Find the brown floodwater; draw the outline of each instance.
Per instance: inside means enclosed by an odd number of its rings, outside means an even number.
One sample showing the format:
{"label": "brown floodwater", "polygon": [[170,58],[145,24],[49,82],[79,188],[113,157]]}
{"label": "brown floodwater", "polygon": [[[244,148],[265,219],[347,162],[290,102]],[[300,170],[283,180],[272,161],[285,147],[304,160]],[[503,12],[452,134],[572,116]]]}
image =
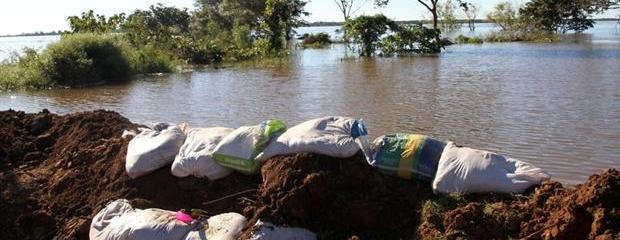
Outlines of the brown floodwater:
{"label": "brown floodwater", "polygon": [[396,132],[425,134],[477,148],[494,151],[531,162],[549,171],[556,179],[568,184],[582,183],[591,174],[610,167],[620,168],[620,37],[611,27],[601,33],[577,35],[561,43],[516,43],[450,46],[441,55],[395,58],[357,59],[340,44],[326,49],[295,50],[287,59],[259,64],[248,63],[161,76],[142,77],[125,84],[87,88],[0,93],[0,110],[14,109],[32,112],[46,108],[53,112],[64,113],[102,108],[117,111],[138,123],[167,122],[187,122],[196,127],[221,126],[235,127],[257,123],[265,119],[279,118],[291,125],[313,118],[328,115],[345,115],[364,119],[372,137]]}

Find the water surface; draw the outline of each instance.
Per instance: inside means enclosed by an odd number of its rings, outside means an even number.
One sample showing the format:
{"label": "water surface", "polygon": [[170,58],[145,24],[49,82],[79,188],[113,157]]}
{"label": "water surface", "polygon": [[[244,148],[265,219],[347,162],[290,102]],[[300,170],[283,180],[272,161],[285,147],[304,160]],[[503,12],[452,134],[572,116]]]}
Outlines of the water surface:
{"label": "water surface", "polygon": [[[398,58],[357,59],[340,44],[329,48],[293,51],[289,58],[267,64],[241,64],[158,77],[143,77],[126,84],[88,88],[0,93],[0,111],[10,108],[34,112],[46,108],[53,112],[66,113],[104,108],[117,111],[135,122],[146,123],[162,121],[171,122],[187,121],[195,127],[252,125],[269,118],[280,118],[293,125],[308,119],[328,115],[345,115],[364,119],[372,136],[399,132],[428,134],[441,139],[455,141],[463,145],[494,151],[531,162],[549,171],[556,179],[569,184],[581,183],[591,174],[610,167],[620,168],[620,37],[615,29],[615,23],[604,23],[584,34],[572,35],[562,43],[513,43],[451,46],[438,56]],[[299,31],[334,31],[310,28]]]}

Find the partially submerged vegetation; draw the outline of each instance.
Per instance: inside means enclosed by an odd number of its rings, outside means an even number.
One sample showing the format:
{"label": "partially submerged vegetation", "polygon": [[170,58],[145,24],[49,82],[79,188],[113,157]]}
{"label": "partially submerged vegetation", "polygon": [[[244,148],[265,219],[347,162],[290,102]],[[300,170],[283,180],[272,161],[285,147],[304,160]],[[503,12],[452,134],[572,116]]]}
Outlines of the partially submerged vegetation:
{"label": "partially submerged vegetation", "polygon": [[[157,4],[145,10],[137,10],[128,15],[121,13],[108,17],[96,14],[92,10],[67,18],[71,31],[64,33],[60,41],[39,53],[31,49],[27,49],[0,64],[0,89],[32,87],[75,86],[122,81],[137,73],[172,73],[179,65],[216,64],[221,62],[271,58],[286,55],[295,28],[304,24],[302,17],[309,15],[304,10],[307,1],[301,0],[224,0],[220,1],[196,0],[196,10],[181,9]],[[382,15],[352,17],[355,5],[360,6],[361,2],[351,0],[335,1],[343,14],[345,35],[343,41],[362,56],[398,56],[416,54],[438,53],[450,43],[441,37],[442,31],[450,32],[461,27],[455,12],[461,10],[466,17],[469,30],[474,31],[478,5],[460,0],[418,0],[432,16],[431,29],[419,24],[399,24]],[[559,35],[571,31],[581,32],[593,26],[591,15],[602,12],[619,5],[618,0],[589,0],[579,1],[531,0],[521,7],[514,6],[508,2],[499,3],[486,18],[500,29],[491,33],[485,38],[486,42],[525,41],[556,41]],[[301,47],[324,47],[331,43],[328,34],[320,33],[304,36]],[[476,37],[459,36],[454,40],[458,43],[480,44],[483,40]],[[381,6],[388,4],[389,0],[376,0],[374,5]]]}
{"label": "partially submerged vegetation", "polygon": [[302,35],[302,41],[299,45],[303,48],[322,48],[327,46],[333,42],[330,38],[329,34],[322,32],[320,33],[310,34],[306,34]]}
{"label": "partially submerged vegetation", "polygon": [[481,38],[477,37],[471,37],[465,36],[461,34],[454,39],[455,43],[460,44],[481,44],[485,41]]}

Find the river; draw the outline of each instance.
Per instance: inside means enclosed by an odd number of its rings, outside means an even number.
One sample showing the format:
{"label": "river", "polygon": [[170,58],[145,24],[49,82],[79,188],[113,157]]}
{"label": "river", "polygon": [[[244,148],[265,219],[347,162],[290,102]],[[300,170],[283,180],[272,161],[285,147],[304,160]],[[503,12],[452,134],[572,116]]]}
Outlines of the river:
{"label": "river", "polygon": [[[35,112],[45,108],[56,113],[68,113],[102,108],[117,111],[135,122],[187,122],[196,127],[249,125],[271,118],[283,119],[292,126],[305,120],[326,115],[345,115],[364,119],[372,137],[397,132],[425,134],[477,148],[494,151],[531,162],[549,171],[555,179],[570,185],[582,182],[591,174],[610,167],[620,168],[620,31],[614,22],[603,22],[584,34],[572,35],[560,43],[487,43],[480,45],[456,45],[448,47],[438,56],[362,59],[356,58],[341,45],[334,45],[326,49],[293,50],[287,59],[266,64],[246,63],[162,76],[141,77],[128,83],[87,88],[8,92],[0,92],[0,110],[13,109]],[[17,42],[42,42],[38,37],[26,37],[14,42],[11,48],[21,48]],[[298,29],[300,33],[323,31],[333,32],[334,27]],[[0,49],[6,49],[6,38],[0,38]],[[477,34],[491,28],[483,25]]]}

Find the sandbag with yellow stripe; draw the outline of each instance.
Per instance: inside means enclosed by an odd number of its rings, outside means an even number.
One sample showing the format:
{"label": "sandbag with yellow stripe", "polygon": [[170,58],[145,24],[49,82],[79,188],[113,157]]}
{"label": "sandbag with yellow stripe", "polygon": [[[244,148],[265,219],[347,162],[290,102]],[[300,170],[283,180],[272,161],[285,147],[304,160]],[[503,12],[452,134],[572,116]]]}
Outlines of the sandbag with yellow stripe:
{"label": "sandbag with yellow stripe", "polygon": [[437,170],[438,163],[446,143],[424,135],[398,133],[400,134],[385,135],[375,139],[372,145],[373,153],[373,166],[377,167],[381,172],[407,179],[418,179],[426,181],[432,181]]}

